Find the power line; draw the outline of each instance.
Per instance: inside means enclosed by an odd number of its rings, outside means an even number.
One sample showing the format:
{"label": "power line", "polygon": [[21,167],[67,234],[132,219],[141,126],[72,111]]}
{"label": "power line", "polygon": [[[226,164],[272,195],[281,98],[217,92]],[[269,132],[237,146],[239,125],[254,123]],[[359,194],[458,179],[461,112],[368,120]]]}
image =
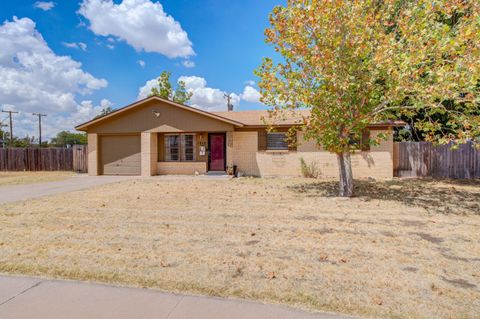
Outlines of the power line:
{"label": "power line", "polygon": [[20,113],[16,111],[12,111],[2,110],[2,112],[7,113],[9,114],[9,118],[10,134],[10,146],[14,145],[13,144],[13,127],[12,114],[16,114]]}
{"label": "power line", "polygon": [[32,115],[37,116],[38,116],[39,126],[39,147],[41,147],[42,139],[42,133],[41,118],[47,116],[47,114],[36,113],[32,113]]}

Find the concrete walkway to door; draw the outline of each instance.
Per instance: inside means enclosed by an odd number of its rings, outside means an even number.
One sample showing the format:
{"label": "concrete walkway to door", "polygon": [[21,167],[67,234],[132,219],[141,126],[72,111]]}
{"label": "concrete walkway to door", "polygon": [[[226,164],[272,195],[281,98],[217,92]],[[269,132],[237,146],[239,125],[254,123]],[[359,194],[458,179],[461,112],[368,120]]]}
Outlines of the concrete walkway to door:
{"label": "concrete walkway to door", "polygon": [[125,176],[90,176],[81,174],[64,180],[58,181],[10,186],[5,186],[0,188],[0,204],[36,198],[49,195],[65,193],[84,189],[97,186],[122,181],[134,178],[139,178],[141,177]]}
{"label": "concrete walkway to door", "polygon": [[190,296],[166,293],[151,290],[113,287],[104,285],[67,281],[46,280],[33,278],[0,276],[0,319],[24,319],[28,318],[45,319],[85,319],[225,319],[354,319],[350,317],[332,314],[314,314],[295,310],[280,306],[266,305],[253,302],[206,297]]}

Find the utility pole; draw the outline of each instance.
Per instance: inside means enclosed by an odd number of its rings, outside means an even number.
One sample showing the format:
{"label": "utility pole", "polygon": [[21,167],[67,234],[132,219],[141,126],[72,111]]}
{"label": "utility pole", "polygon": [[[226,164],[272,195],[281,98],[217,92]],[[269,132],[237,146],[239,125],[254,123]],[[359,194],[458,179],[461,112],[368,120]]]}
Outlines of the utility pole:
{"label": "utility pole", "polygon": [[232,99],[233,97],[229,94],[224,93],[224,97],[227,101],[227,110],[229,111],[233,111],[234,105],[233,107]]}
{"label": "utility pole", "polygon": [[9,113],[9,117],[10,133],[10,146],[14,145],[13,144],[13,127],[12,114],[18,114],[19,112],[14,111],[10,111],[2,110],[2,112],[7,113]]}
{"label": "utility pole", "polygon": [[42,139],[42,135],[41,118],[48,115],[44,114],[38,113],[32,113],[32,115],[38,116],[39,126],[39,147],[41,147]]}

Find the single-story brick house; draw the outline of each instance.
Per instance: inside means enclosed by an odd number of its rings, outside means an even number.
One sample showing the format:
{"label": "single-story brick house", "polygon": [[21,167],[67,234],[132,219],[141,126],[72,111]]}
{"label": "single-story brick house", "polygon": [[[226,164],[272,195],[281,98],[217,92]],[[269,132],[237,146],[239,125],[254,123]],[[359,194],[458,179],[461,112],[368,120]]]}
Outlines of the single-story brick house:
{"label": "single-story brick house", "polygon": [[[313,142],[303,141],[302,132],[297,132],[298,146],[290,147],[284,140],[287,129],[299,121],[288,117],[277,124],[275,132],[269,133],[262,117],[268,117],[267,111],[248,111],[208,112],[155,97],[149,97],[108,114],[77,126],[76,130],[88,132],[88,169],[90,175],[138,175],[147,176],[167,174],[203,174],[216,171],[222,172],[235,165],[238,171],[250,176],[301,176],[300,158],[308,163],[315,162],[323,177],[334,177],[338,176],[336,155],[320,150]],[[352,157],[353,177],[393,178],[393,134],[389,134],[390,138],[379,145],[354,154]],[[374,124],[369,127],[369,134],[390,133],[398,122]]]}

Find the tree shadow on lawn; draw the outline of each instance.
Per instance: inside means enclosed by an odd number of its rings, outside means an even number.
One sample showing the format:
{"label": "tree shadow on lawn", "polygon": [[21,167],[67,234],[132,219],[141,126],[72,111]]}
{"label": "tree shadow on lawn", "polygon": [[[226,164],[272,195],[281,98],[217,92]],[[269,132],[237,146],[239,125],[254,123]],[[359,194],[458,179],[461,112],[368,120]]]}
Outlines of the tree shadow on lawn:
{"label": "tree shadow on lawn", "polygon": [[[355,180],[355,196],[367,200],[390,200],[400,202],[408,206],[421,207],[426,209],[430,212],[434,212],[447,214],[476,215],[480,215],[480,180],[443,180],[421,179],[394,179],[396,180],[384,181]],[[306,196],[338,197],[338,182],[334,181],[319,181],[312,183],[306,183],[287,187],[292,191],[306,194]]]}

